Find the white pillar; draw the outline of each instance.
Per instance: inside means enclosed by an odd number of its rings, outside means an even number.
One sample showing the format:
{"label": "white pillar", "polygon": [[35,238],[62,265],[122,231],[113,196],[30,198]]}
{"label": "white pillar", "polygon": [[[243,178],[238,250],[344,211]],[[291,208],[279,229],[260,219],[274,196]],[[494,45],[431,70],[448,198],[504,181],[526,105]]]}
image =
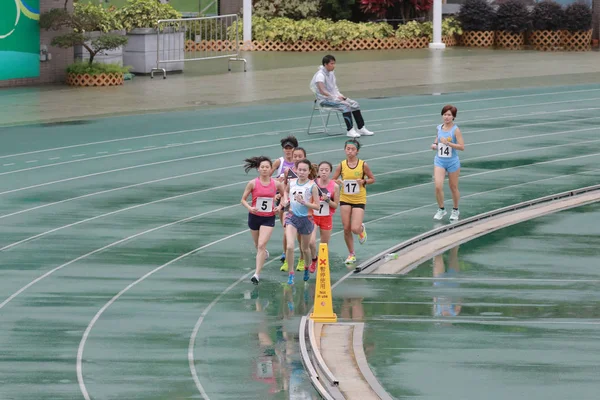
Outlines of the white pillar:
{"label": "white pillar", "polygon": [[243,41],[248,42],[252,40],[252,0],[243,0]]}
{"label": "white pillar", "polygon": [[433,42],[429,44],[429,49],[445,49],[445,45],[442,41],[442,0],[433,0]]}

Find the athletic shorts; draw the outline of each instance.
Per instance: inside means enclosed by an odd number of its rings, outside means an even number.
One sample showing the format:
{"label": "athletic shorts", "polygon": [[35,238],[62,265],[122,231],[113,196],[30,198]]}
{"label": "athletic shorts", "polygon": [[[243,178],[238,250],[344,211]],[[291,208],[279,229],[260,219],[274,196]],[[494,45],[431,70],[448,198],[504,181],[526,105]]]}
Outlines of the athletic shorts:
{"label": "athletic shorts", "polygon": [[248,215],[248,225],[249,229],[255,231],[259,230],[261,226],[274,227],[275,225],[275,216],[260,216],[250,213]]}
{"label": "athletic shorts", "polygon": [[351,208],[359,208],[364,210],[366,206],[367,205],[363,203],[359,204],[354,204],[341,201],[340,202],[340,206],[345,206],[343,205],[351,206]]}
{"label": "athletic shorts", "polygon": [[329,215],[327,216],[313,216],[314,225],[319,227],[320,229],[325,230],[332,230],[333,226],[333,215]]}
{"label": "athletic shorts", "polygon": [[285,220],[285,226],[289,225],[294,226],[299,234],[303,235],[307,235],[311,234],[314,228],[314,224],[311,217],[307,216],[300,217],[290,213],[288,213]]}
{"label": "athletic shorts", "polygon": [[448,173],[452,173],[455,172],[460,169],[461,165],[460,166],[460,162],[457,158],[457,160],[446,161],[435,158],[434,161],[434,165],[438,167],[444,168]]}

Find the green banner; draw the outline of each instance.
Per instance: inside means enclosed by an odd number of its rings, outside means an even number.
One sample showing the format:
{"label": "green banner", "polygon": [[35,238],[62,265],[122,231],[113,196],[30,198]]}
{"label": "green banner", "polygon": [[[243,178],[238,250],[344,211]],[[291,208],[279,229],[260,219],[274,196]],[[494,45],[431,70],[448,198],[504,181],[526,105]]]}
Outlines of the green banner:
{"label": "green banner", "polygon": [[40,49],[39,16],[39,0],[0,0],[0,80],[23,78],[39,77],[40,71],[40,62],[39,53]]}

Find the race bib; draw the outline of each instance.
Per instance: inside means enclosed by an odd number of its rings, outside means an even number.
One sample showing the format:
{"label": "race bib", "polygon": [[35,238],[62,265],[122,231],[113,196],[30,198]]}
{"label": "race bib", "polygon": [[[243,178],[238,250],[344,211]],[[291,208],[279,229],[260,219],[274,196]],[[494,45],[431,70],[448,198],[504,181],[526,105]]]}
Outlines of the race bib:
{"label": "race bib", "polygon": [[256,209],[260,212],[262,212],[269,213],[273,211],[273,198],[258,197],[256,203]]}
{"label": "race bib", "polygon": [[360,186],[357,181],[358,180],[343,180],[343,193],[346,194],[351,195],[358,194],[360,191]]}
{"label": "race bib", "polygon": [[330,214],[330,208],[328,202],[320,202],[320,207],[318,210],[314,210],[313,213],[313,215],[318,216],[329,216]]}
{"label": "race bib", "polygon": [[448,158],[452,157],[452,153],[453,149],[449,146],[445,144],[441,143],[438,143],[438,156],[441,158]]}
{"label": "race bib", "polygon": [[257,362],[257,377],[261,379],[265,379],[274,377],[273,370],[273,365],[272,361],[268,360],[261,360]]}

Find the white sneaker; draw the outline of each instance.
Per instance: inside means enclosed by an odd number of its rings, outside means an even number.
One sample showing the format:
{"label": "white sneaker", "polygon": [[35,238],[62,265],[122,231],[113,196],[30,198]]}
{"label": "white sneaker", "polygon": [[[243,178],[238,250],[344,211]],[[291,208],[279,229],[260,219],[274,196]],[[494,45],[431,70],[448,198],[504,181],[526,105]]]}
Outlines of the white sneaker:
{"label": "white sneaker", "polygon": [[357,132],[354,128],[351,128],[351,129],[347,131],[347,136],[353,138],[357,138],[361,136],[361,134]]}
{"label": "white sneaker", "polygon": [[358,130],[358,133],[362,136],[370,136],[374,135],[374,133],[366,128],[366,126],[363,126],[362,128]]}
{"label": "white sneaker", "polygon": [[451,213],[451,215],[449,219],[451,221],[455,221],[459,219],[459,217],[460,213],[458,209],[453,209]]}
{"label": "white sneaker", "polygon": [[441,220],[447,213],[448,212],[444,209],[441,209],[440,207],[436,213],[433,218],[433,219],[437,220]]}
{"label": "white sneaker", "polygon": [[266,259],[269,259],[270,255],[269,251],[265,249],[266,257]]}

